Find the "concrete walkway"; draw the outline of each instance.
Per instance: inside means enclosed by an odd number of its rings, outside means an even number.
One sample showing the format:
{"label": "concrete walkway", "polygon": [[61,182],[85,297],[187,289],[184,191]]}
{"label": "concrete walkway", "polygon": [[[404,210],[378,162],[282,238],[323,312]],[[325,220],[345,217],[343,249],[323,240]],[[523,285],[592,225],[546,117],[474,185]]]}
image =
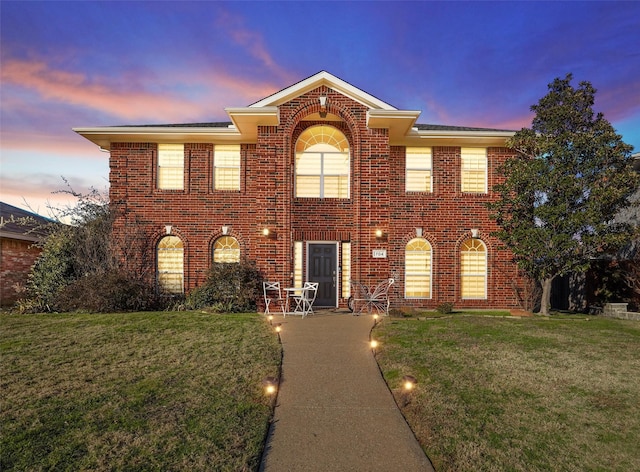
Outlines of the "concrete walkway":
{"label": "concrete walkway", "polygon": [[323,312],[304,318],[292,316],[274,318],[274,323],[282,323],[281,338],[284,352],[281,381],[274,416],[260,470],[265,472],[304,471],[385,471],[430,471],[434,470],[398,409],[379,371],[369,345],[369,334],[373,324],[373,317]]}

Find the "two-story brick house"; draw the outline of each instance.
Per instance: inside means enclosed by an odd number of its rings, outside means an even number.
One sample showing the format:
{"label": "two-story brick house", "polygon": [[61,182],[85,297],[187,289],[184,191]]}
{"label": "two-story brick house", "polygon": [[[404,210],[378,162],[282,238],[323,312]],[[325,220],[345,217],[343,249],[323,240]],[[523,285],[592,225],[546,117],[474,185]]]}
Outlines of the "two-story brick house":
{"label": "two-story brick house", "polygon": [[110,153],[110,197],[113,202],[125,202],[129,211],[140,216],[151,235],[159,288],[172,292],[186,292],[201,284],[212,261],[233,262],[244,256],[255,261],[266,279],[280,281],[285,286],[300,286],[303,281],[320,282],[316,306],[346,306],[350,278],[370,284],[391,276],[396,280],[391,293],[393,306],[434,307],[446,301],[461,307],[514,307],[517,303],[514,287],[520,278],[510,256],[490,234],[495,227],[484,204],[494,198],[490,189],[497,181],[496,168],[513,152],[504,145],[512,131],[415,124],[420,111],[400,110],[324,71],[243,108],[225,108],[231,122],[86,128],[74,130]]}

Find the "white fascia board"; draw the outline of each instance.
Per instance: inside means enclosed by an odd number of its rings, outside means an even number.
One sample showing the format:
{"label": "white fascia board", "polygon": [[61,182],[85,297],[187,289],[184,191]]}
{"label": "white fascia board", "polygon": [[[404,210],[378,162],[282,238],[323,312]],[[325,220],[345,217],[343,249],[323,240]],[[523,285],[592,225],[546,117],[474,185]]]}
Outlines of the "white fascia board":
{"label": "white fascia board", "polygon": [[448,139],[454,137],[468,138],[471,137],[496,138],[501,138],[506,139],[512,137],[515,133],[515,131],[483,130],[416,130],[417,135],[421,138],[427,139],[440,138],[444,138]]}
{"label": "white fascia board", "polygon": [[240,143],[242,139],[241,133],[234,127],[179,127],[108,127],[74,128],[72,130],[95,144],[105,151],[109,151],[112,142],[161,142],[170,143],[189,142],[198,143],[219,141]]}
{"label": "white fascia board", "polygon": [[415,122],[421,113],[421,111],[409,110],[387,110],[371,109],[367,111],[367,126],[370,128],[389,128],[393,123],[402,122],[407,123],[409,126],[408,131],[414,126]]}
{"label": "white fascia board", "polygon": [[493,131],[489,130],[485,131],[475,130],[419,130],[413,129],[403,137],[405,138],[389,140],[391,145],[415,146],[454,146],[505,147],[507,139],[513,136],[515,132],[509,131]]}
{"label": "white fascia board", "polygon": [[376,110],[370,109],[367,113],[366,120],[368,128],[383,128],[389,130],[389,138],[391,142],[402,139],[411,132],[414,125],[421,112],[408,110]]}
{"label": "white fascia board", "polygon": [[249,106],[252,108],[259,108],[269,106],[277,106],[306,93],[318,87],[323,85],[328,87],[335,91],[347,96],[357,102],[369,108],[389,110],[396,110],[396,108],[342,80],[325,71],[321,72],[299,82],[257,102]]}
{"label": "white fascia board", "polygon": [[275,106],[271,106],[267,107],[256,108],[248,107],[228,107],[224,109],[238,129],[241,128],[237,125],[237,121],[247,122],[251,122],[256,125],[273,126],[279,125],[279,108]]}

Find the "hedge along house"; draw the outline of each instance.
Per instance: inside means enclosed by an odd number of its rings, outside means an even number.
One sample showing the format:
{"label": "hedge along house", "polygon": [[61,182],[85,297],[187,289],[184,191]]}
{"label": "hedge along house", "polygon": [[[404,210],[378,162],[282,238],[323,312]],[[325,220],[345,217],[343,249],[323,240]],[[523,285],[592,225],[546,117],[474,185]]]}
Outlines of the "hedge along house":
{"label": "hedge along house", "polygon": [[391,290],[392,307],[435,307],[446,301],[461,307],[516,307],[518,273],[509,253],[489,234],[496,228],[484,204],[494,198],[490,189],[499,179],[495,169],[514,152],[504,146],[511,131],[415,124],[420,111],[400,110],[324,71],[246,107],[225,109],[232,122],[87,128],[73,130],[110,153],[110,201],[124,203],[130,213],[140,217],[152,239],[158,287],[169,292],[187,292],[202,283],[211,262],[237,262],[242,256],[255,261],[266,280],[280,281],[285,286],[300,286],[305,281],[320,282],[316,307],[345,307],[349,295],[351,279],[370,285],[392,276],[396,281]]}

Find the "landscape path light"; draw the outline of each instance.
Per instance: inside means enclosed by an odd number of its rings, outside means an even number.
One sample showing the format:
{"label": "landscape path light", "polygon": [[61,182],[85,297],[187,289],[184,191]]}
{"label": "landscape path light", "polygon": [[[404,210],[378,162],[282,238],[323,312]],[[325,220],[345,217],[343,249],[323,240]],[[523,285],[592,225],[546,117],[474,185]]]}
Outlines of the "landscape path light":
{"label": "landscape path light", "polygon": [[271,395],[275,394],[277,390],[277,386],[278,382],[277,378],[269,376],[265,378],[262,382],[264,388],[265,394],[270,396]]}
{"label": "landscape path light", "polygon": [[410,391],[414,389],[417,382],[416,378],[410,375],[404,375],[402,379],[404,391]]}

